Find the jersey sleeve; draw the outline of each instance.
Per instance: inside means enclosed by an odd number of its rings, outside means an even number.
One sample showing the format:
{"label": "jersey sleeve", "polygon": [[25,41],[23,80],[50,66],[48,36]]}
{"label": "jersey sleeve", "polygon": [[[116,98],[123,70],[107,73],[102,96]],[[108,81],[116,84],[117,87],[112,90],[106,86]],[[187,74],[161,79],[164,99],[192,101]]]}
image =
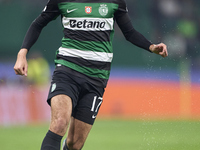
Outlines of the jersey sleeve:
{"label": "jersey sleeve", "polygon": [[115,14],[115,18],[118,25],[126,39],[127,40],[133,44],[139,47],[149,51],[150,52],[149,48],[152,43],[148,40],[140,33],[136,30],[135,30],[133,26],[130,18],[128,14],[128,10],[126,4],[124,0],[121,0],[119,7]]}
{"label": "jersey sleeve", "polygon": [[33,21],[28,30],[26,34],[23,42],[21,48],[25,48],[29,50],[37,40],[43,28],[51,21],[57,18],[60,14],[60,12],[58,8],[57,1],[58,0],[49,0],[47,4],[41,14]]}

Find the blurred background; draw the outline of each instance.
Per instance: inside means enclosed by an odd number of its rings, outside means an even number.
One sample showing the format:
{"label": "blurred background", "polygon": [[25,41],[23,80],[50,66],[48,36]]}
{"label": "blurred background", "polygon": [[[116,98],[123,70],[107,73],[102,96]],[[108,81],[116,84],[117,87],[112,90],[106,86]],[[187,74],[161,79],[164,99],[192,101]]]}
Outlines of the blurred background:
{"label": "blurred background", "polygon": [[[169,56],[165,58],[150,53],[137,47],[126,41],[117,25],[115,27],[115,36],[113,44],[114,50],[114,57],[110,80],[104,96],[104,101],[97,120],[118,118],[122,119],[157,120],[194,120],[198,121],[200,118],[200,53],[200,0],[126,0],[133,26],[154,44],[162,42],[168,46]],[[46,99],[52,74],[54,67],[54,62],[55,52],[59,47],[61,43],[62,33],[61,21],[59,17],[50,23],[43,30],[36,44],[33,46],[28,55],[29,69],[27,78],[15,75],[13,68],[17,54],[21,46],[23,39],[30,24],[40,13],[48,0],[0,0],[0,78],[0,126],[5,127],[16,125],[23,125],[49,122],[50,114],[50,108],[46,103]],[[200,127],[198,122],[194,127]]]}

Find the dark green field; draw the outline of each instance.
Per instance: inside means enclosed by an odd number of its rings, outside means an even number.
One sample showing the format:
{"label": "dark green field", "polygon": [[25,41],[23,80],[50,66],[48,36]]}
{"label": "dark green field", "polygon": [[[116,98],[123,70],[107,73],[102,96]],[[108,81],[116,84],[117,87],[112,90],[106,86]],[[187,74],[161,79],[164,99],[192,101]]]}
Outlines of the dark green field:
{"label": "dark green field", "polygon": [[[135,121],[119,120],[97,120],[84,146],[83,150],[200,150],[200,121],[145,121],[139,120]],[[0,150],[39,150],[41,142],[43,138],[47,131],[48,125],[39,125],[35,126],[31,125],[32,126],[3,127],[0,128]]]}

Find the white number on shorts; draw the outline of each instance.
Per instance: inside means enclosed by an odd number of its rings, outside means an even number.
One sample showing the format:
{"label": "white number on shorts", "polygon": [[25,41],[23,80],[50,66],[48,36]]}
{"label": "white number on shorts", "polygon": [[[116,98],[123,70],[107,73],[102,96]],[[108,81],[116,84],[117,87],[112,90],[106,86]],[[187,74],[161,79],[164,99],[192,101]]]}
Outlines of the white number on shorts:
{"label": "white number on shorts", "polygon": [[92,106],[91,111],[96,112],[97,112],[100,106],[103,101],[103,98],[102,97],[98,97],[99,102],[97,106],[96,105],[96,109],[95,110],[96,99],[97,101],[97,96],[94,96],[94,98]]}

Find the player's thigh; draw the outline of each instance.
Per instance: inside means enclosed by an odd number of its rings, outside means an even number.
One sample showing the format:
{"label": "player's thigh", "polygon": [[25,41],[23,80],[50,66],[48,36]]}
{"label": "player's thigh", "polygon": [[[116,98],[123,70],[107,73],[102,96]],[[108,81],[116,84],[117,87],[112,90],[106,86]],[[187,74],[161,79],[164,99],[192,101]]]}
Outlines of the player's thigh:
{"label": "player's thigh", "polygon": [[72,108],[72,102],[70,97],[66,95],[55,95],[51,100],[51,121],[50,130],[62,135],[66,132],[67,126],[68,125],[71,118]]}
{"label": "player's thigh", "polygon": [[72,149],[81,149],[83,146],[92,127],[93,126],[89,124],[74,118],[73,116],[71,119],[71,120],[68,133],[67,138],[67,145]]}
{"label": "player's thigh", "polygon": [[64,116],[66,119],[66,117],[70,118],[71,117],[72,107],[72,101],[70,97],[69,96],[60,94],[61,95],[58,95],[54,96],[51,100],[51,106],[52,118],[57,118],[61,116]]}

